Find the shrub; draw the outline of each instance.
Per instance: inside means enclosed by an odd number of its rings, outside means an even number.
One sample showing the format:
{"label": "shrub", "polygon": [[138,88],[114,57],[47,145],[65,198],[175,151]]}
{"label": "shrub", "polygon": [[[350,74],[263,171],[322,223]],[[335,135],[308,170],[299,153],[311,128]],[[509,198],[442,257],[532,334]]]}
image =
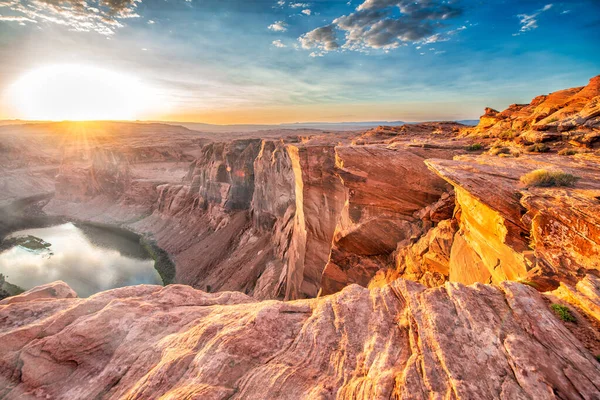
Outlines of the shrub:
{"label": "shrub", "polygon": [[545,153],[550,151],[550,147],[545,144],[541,143],[538,143],[527,147],[526,150],[529,152]]}
{"label": "shrub", "polygon": [[466,151],[472,152],[477,151],[479,151],[483,149],[483,145],[479,143],[474,143],[476,144],[472,144],[466,147]]}
{"label": "shrub", "polygon": [[562,320],[566,322],[576,322],[576,320],[574,316],[573,316],[568,308],[562,305],[556,304],[552,304],[551,307],[552,309],[558,317]]}
{"label": "shrub", "polygon": [[517,136],[518,136],[516,132],[513,130],[511,129],[500,133],[498,137],[505,140],[513,139]]}
{"label": "shrub", "polygon": [[574,149],[570,149],[566,148],[562,150],[558,153],[558,154],[562,156],[570,156],[578,154],[578,151]]}
{"label": "shrub", "polygon": [[534,288],[537,289],[539,288],[539,286],[536,282],[525,280],[519,280],[518,282],[520,283]]}
{"label": "shrub", "polygon": [[600,361],[600,355],[596,355],[596,359],[599,363]]}
{"label": "shrub", "polygon": [[521,182],[528,187],[534,186],[535,187],[569,187],[574,185],[580,178],[561,171],[549,171],[544,169],[541,169],[530,172],[520,178]]}
{"label": "shrub", "polygon": [[489,154],[494,155],[507,154],[511,154],[511,152],[510,148],[506,147],[493,147],[489,152]]}

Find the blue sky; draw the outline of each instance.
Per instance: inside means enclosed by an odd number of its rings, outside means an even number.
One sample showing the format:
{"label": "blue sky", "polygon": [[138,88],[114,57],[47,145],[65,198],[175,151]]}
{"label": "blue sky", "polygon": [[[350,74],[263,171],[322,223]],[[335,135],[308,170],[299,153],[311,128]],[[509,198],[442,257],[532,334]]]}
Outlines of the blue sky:
{"label": "blue sky", "polygon": [[[162,106],[143,118],[228,123],[264,123],[314,121],[421,120],[478,118],[486,105],[501,109],[514,102],[527,102],[536,95],[586,84],[589,78],[600,73],[600,3],[596,0],[551,1],[397,0],[319,1],[175,0],[0,0],[0,91],[4,91],[25,72],[48,65],[73,64],[90,65],[134,76],[153,88]],[[5,94],[0,105],[0,118],[19,117]]]}

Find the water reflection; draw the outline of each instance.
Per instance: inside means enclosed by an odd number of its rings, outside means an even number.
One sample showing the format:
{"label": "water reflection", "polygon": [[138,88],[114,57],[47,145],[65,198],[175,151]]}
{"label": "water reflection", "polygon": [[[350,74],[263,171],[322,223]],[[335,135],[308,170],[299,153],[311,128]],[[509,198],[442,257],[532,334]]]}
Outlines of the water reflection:
{"label": "water reflection", "polygon": [[[69,284],[82,298],[101,291],[126,286],[140,284],[162,284],[161,278],[154,268],[154,260],[150,259],[138,242],[133,238],[115,234],[107,229],[85,226],[81,229],[71,223],[45,228],[29,229],[13,233],[7,238],[25,238],[16,242],[14,246],[0,254],[0,273],[5,275],[7,281],[26,289],[58,280],[62,280]],[[38,245],[47,242],[50,246]],[[31,237],[41,240],[39,243]]]}

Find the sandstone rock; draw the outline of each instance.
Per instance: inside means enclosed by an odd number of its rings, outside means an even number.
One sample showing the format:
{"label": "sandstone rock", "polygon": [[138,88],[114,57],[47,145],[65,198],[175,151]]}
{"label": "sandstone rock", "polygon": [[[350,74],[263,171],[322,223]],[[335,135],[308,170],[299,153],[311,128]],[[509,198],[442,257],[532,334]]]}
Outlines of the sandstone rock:
{"label": "sandstone rock", "polygon": [[528,210],[526,217],[531,225],[530,231],[531,241],[536,257],[543,260],[547,266],[548,274],[552,271],[558,281],[576,282],[588,273],[597,273],[600,269],[600,190],[596,189],[580,190],[551,190],[537,189],[525,194],[521,201],[522,205]]}
{"label": "sandstone rock", "polygon": [[368,130],[352,140],[353,145],[360,145],[380,143],[384,143],[389,144],[399,140],[404,141],[409,138],[430,136],[450,138],[456,135],[464,125],[454,122],[427,122],[429,123],[411,124],[407,124],[399,126],[380,126],[374,129]]}
{"label": "sandstone rock", "polygon": [[[272,301],[259,303],[240,293],[207,294],[184,286],[123,288],[82,299],[60,299],[0,305],[0,378],[0,394],[7,398],[106,398],[146,399],[151,398],[269,399],[390,398],[535,398],[594,399],[600,390],[600,365],[579,339],[549,309],[543,297],[530,287],[508,282],[499,287],[452,284],[429,290],[417,284],[400,280],[389,286],[370,291],[353,284],[334,296],[286,303]],[[27,313],[37,315],[18,324],[18,317]]]}
{"label": "sandstone rock", "polygon": [[[475,281],[500,283],[505,280],[526,280],[536,282],[541,291],[556,288],[561,281],[575,283],[589,273],[598,273],[599,267],[597,262],[600,246],[597,240],[599,233],[598,199],[600,186],[597,155],[582,154],[572,158],[553,156],[522,156],[516,159],[504,159],[488,156],[464,157],[459,160],[428,160],[427,164],[435,171],[454,185],[457,199],[459,230],[453,244],[450,262],[450,280],[471,284]],[[538,169],[555,169],[574,174],[581,179],[575,188],[524,188],[518,181],[523,174]]]}
{"label": "sandstone rock", "polygon": [[0,301],[0,305],[5,305],[19,303],[23,302],[44,301],[56,299],[64,299],[77,297],[77,295],[65,282],[60,281],[59,281],[45,285],[36,287],[16,296],[10,297]]}
{"label": "sandstone rock", "polygon": [[551,293],[563,299],[569,303],[575,305],[583,310],[585,314],[600,322],[600,280],[597,276],[588,275],[573,286],[565,283],[561,283],[559,288]]}
{"label": "sandstone rock", "polygon": [[[437,200],[448,188],[445,183],[426,169],[421,151],[413,148],[398,148],[394,150],[371,147],[337,147],[336,152],[338,171],[347,193],[347,197],[331,246],[331,253],[323,274],[322,282],[323,294],[329,294],[340,290],[349,283],[357,283],[365,286],[378,271],[393,261],[389,257],[399,243],[420,236],[423,232],[423,222],[413,214]],[[450,150],[445,156],[452,156]]]}
{"label": "sandstone rock", "polygon": [[429,287],[441,286],[449,279],[451,252],[455,234],[458,227],[455,220],[443,220],[435,227],[431,229],[415,243],[408,246],[403,242],[399,242],[395,258],[395,268],[384,271],[379,271],[371,281],[369,287],[379,287],[400,278],[419,282]]}
{"label": "sandstone rock", "polygon": [[[352,283],[367,284],[377,271],[393,261],[390,257],[398,242],[423,234],[423,220],[412,215],[438,199],[449,187],[444,181],[428,171],[423,162],[427,154],[451,158],[455,149],[396,148],[335,146],[319,140],[297,144],[268,140],[210,144],[204,151],[204,159],[194,162],[183,183],[158,186],[158,205],[153,215],[132,225],[138,231],[152,233],[159,245],[173,255],[178,266],[176,281],[211,290],[240,290],[259,298],[282,297],[288,299],[315,297],[319,293],[333,293]],[[227,174],[237,169],[223,164],[228,158],[253,160],[253,165],[244,176],[253,183],[244,183],[252,192],[251,202],[245,200],[239,211],[227,208],[231,191]],[[447,199],[443,202],[427,210],[427,223],[443,218],[452,209]],[[260,142],[256,150],[239,152],[243,150],[242,142],[251,147]]]}
{"label": "sandstone rock", "polygon": [[518,105],[512,105],[500,113],[494,110],[486,109],[486,113],[481,118],[478,127],[465,129],[464,133],[469,135],[498,137],[504,139],[511,139],[525,132],[531,142],[551,141],[560,139],[558,132],[566,131],[581,127],[592,130],[598,127],[598,98],[600,94],[600,75],[591,79],[587,86],[563,90],[546,95],[536,97],[530,104]]}

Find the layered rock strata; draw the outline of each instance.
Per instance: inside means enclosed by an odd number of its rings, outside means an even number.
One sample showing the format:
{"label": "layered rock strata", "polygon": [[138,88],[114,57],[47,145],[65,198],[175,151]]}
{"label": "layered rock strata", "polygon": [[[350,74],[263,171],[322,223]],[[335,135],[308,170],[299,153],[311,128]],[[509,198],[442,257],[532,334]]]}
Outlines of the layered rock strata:
{"label": "layered rock strata", "polygon": [[[388,399],[462,398],[467,399],[595,399],[600,391],[600,365],[575,330],[552,313],[547,298],[530,287],[508,281],[497,287],[478,284],[468,287],[453,282],[432,290],[413,282],[399,280],[388,286],[372,291],[353,284],[334,296],[284,303],[276,301],[258,302],[240,292],[209,294],[182,285],[129,287],[101,293],[87,299],[78,299],[69,287],[59,282],[4,301],[0,305],[0,396],[13,399],[53,398],[142,399],[155,398],[262,399]],[[598,299],[597,285],[592,292],[581,290],[580,295]],[[573,307],[573,315],[583,323],[584,316]]]}

